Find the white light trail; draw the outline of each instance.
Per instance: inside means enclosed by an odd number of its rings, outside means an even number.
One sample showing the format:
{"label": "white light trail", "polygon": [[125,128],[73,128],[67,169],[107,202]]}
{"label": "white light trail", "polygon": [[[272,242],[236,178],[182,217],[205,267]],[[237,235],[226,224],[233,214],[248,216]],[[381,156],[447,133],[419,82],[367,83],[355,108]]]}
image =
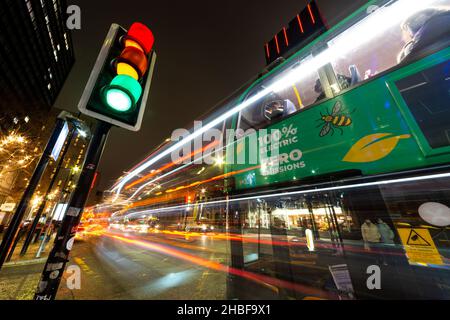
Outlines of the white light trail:
{"label": "white light trail", "polygon": [[[199,203],[204,206],[238,202],[243,201],[261,199],[266,199],[297,195],[316,193],[332,191],[344,190],[367,187],[384,185],[388,185],[400,183],[421,181],[435,179],[446,178],[450,178],[450,173],[441,173],[443,174],[438,174],[405,178],[394,179],[378,181],[348,185],[313,189],[303,190],[288,192],[284,192],[273,194],[235,198]],[[141,214],[150,214],[161,212],[169,211],[186,209],[192,206],[192,204],[188,205],[183,205],[154,209],[145,210],[128,214],[127,217],[132,217]]]}
{"label": "white light trail", "polygon": [[155,163],[203,134],[242,110],[251,105],[270,93],[280,91],[290,86],[309,74],[317,70],[324,65],[331,62],[337,57],[342,56],[354,50],[358,47],[379,36],[385,32],[396,24],[400,25],[405,19],[417,12],[430,7],[434,3],[440,2],[437,0],[422,0],[418,1],[404,0],[399,0],[377,10],[361,21],[344,32],[329,43],[330,47],[321,53],[292,70],[280,79],[250,98],[226,112],[203,127],[172,146],[151,158],[128,174],[110,191],[116,191],[116,200],[125,185],[125,184]]}
{"label": "white light trail", "polygon": [[[213,152],[212,151],[208,153],[203,155],[200,159],[197,159],[186,164],[171,171],[167,172],[167,173],[156,178],[144,184],[135,191],[132,195],[132,196],[127,199],[127,201],[131,201],[139,192],[147,186],[151,184],[175,173],[185,168],[186,168],[195,163],[195,161],[201,160],[207,157],[212,155],[214,153],[225,150],[225,146]],[[205,169],[204,167],[203,167],[198,174],[202,173]]]}

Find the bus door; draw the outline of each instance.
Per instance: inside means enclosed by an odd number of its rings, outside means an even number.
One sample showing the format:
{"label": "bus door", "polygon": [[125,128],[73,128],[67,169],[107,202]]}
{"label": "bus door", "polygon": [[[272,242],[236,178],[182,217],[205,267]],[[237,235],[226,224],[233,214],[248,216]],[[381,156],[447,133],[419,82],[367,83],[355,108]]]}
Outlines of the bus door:
{"label": "bus door", "polygon": [[271,218],[266,201],[252,200],[229,205],[228,220],[228,233],[230,241],[231,267],[238,272],[229,273],[227,284],[227,293],[228,299],[239,299],[243,300],[248,299],[264,299],[273,300],[286,298],[278,285],[274,257],[271,229]]}
{"label": "bus door", "polygon": [[[399,243],[399,239],[392,216],[389,212],[384,196],[378,186],[352,189],[341,193],[342,210],[351,217],[351,223],[347,229],[342,232],[346,260],[350,271],[357,299],[405,299],[413,297],[411,290],[407,288],[415,281],[411,274],[403,248]],[[398,212],[393,212],[394,217]]]}
{"label": "bus door", "polygon": [[311,195],[298,196],[292,200],[289,206],[293,214],[289,214],[291,222],[289,235],[294,236],[290,240],[291,257],[295,282],[317,289],[327,299],[348,299],[353,298],[352,283],[344,255],[343,243],[341,233],[342,223],[345,219],[342,214],[343,211],[339,199],[332,193],[319,193]]}
{"label": "bus door", "polygon": [[[309,299],[313,298],[332,299],[347,298],[342,289],[348,287],[351,282],[342,252],[342,243],[339,233],[339,211],[328,195],[315,195],[310,197],[296,196],[281,198],[248,200],[230,209],[230,241],[232,267],[243,271],[243,277],[230,276],[228,284],[230,298],[245,299]],[[240,237],[240,241],[235,240]]]}

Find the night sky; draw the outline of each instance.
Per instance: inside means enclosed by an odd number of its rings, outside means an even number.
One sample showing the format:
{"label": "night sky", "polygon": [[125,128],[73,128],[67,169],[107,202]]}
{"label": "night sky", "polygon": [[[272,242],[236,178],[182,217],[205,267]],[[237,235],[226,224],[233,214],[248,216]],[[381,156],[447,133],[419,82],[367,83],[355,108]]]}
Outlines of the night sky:
{"label": "night sky", "polygon": [[[55,107],[77,112],[77,105],[103,41],[111,23],[115,22],[127,28],[135,21],[139,21],[151,27],[156,39],[155,46],[158,57],[149,99],[141,130],[137,133],[115,128],[111,132],[99,169],[101,176],[99,190],[109,188],[115,179],[142,159],[157,145],[170,135],[175,128],[188,127],[190,123],[252,78],[265,67],[264,44],[306,6],[307,0],[230,0],[214,1],[120,0],[89,0],[74,1],[68,0],[69,4],[79,5],[82,13],[82,29],[72,31],[76,62],[56,103]],[[338,20],[366,1],[344,0],[323,0],[318,2],[328,20]]]}

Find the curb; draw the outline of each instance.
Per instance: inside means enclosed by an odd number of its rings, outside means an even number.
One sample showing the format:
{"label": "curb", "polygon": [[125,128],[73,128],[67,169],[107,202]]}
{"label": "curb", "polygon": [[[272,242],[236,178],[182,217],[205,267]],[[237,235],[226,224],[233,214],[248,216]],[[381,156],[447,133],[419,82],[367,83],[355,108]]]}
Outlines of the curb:
{"label": "curb", "polygon": [[10,262],[6,263],[2,266],[6,267],[4,268],[8,267],[23,266],[36,264],[45,263],[47,259],[48,258],[41,258],[39,259],[27,260],[14,262]]}

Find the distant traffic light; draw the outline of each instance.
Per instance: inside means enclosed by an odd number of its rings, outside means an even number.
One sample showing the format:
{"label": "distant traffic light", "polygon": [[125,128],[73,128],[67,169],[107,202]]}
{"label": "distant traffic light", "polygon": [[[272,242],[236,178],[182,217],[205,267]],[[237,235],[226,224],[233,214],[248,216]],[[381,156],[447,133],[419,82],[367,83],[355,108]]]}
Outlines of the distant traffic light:
{"label": "distant traffic light", "polygon": [[154,37],[150,29],[141,23],[133,23],[128,31],[116,24],[112,25],[106,38],[84,91],[78,107],[81,112],[95,118],[132,131],[138,131],[140,128],[148,97],[153,70],[157,55],[152,50],[154,42]]}

